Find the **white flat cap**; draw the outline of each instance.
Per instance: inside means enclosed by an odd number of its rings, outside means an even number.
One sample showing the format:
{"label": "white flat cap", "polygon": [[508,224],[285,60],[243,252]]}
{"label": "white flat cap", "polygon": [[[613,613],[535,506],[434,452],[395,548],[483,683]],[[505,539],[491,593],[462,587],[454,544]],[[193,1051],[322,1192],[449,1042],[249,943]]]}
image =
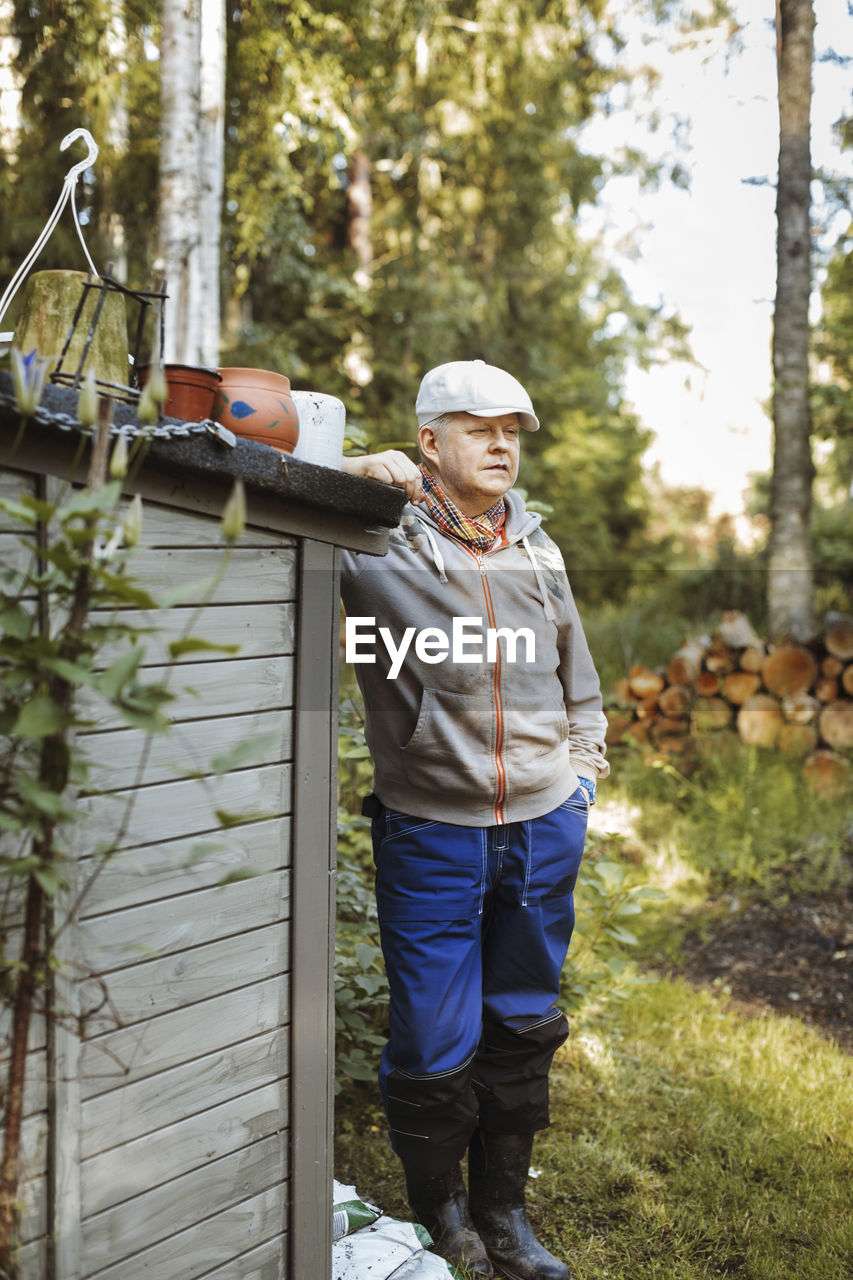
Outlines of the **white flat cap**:
{"label": "white flat cap", "polygon": [[518,413],[520,424],[527,430],[534,431],[539,428],[539,421],[534,412],[530,397],[518,380],[506,371],[480,360],[448,362],[430,370],[422,380],[416,402],[416,413],[419,426],[423,426],[442,414],[452,412],[467,412],[476,416],[489,417],[512,413]]}

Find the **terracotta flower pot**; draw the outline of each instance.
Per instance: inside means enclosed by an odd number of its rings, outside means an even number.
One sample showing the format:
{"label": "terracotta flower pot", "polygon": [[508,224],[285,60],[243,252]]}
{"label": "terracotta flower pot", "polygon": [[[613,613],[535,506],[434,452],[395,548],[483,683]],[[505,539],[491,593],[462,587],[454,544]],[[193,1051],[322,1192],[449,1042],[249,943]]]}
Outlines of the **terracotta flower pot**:
{"label": "terracotta flower pot", "polygon": [[235,367],[227,367],[219,370],[221,381],[216,397],[213,418],[239,436],[269,445],[281,452],[292,453],[299,437],[299,422],[290,389],[290,381],[286,376],[269,371]]}
{"label": "terracotta flower pot", "polygon": [[[163,407],[163,413],[167,416],[193,422],[199,422],[213,417],[214,403],[217,388],[220,382],[220,376],[217,370],[178,364],[166,364],[164,370],[169,395]],[[138,367],[137,378],[139,387],[143,388],[147,382],[150,365],[143,365]]]}

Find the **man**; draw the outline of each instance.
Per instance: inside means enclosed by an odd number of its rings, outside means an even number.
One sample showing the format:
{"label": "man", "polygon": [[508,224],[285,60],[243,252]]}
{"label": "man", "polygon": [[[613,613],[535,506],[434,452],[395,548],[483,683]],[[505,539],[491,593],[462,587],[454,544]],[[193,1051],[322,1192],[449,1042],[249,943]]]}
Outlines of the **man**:
{"label": "man", "polygon": [[[526,1280],[569,1280],[569,1269],[538,1242],[526,1217],[524,1192],[535,1131],[548,1125],[548,1070],[569,1029],[555,1002],[574,919],[573,896],[596,779],[606,776],[603,715],[598,681],[558,550],[512,488],[518,473],[521,432],[540,426],[527,392],[511,374],[479,361],[455,361],[427,372],[416,400],[421,467],[396,450],[346,462],[347,471],[402,485],[410,499],[384,559],[347,553],[342,581],[350,653],[365,700],[367,741],[375,764],[374,795],[369,798],[382,943],[390,989],[390,1037],[380,1067],[380,1086],[395,1150],[403,1162],[410,1203],[446,1258],[476,1274]],[[467,1150],[469,1179],[467,1196],[459,1162]]]}

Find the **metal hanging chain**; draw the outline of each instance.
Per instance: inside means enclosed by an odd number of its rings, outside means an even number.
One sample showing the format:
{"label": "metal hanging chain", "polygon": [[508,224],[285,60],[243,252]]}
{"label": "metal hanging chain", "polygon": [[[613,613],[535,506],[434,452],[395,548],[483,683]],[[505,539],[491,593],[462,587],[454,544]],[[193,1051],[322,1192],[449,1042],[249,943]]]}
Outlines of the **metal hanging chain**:
{"label": "metal hanging chain", "polygon": [[[236,446],[237,436],[217,421],[206,419],[195,423],[173,420],[152,425],[144,425],[131,421],[111,424],[110,435],[114,437],[122,433],[130,439],[140,436],[154,440],[178,439],[194,436],[205,436],[231,449]],[[84,428],[72,413],[39,405],[30,417],[33,422],[83,436],[94,434],[94,428]],[[9,378],[9,386],[0,379],[0,418],[13,417],[19,412]]]}
{"label": "metal hanging chain", "polygon": [[87,147],[87,157],[71,167],[65,177],[60,195],[39,237],[8,285],[0,300],[0,324],[15,294],[52,233],[66,205],[70,199],[75,228],[92,275],[96,278],[100,278],[86,246],[76,207],[76,184],[79,177],[84,171],[93,165],[99,153],[99,149],[92,136],[86,128],[78,128],[66,135],[60,143],[60,151],[66,150],[75,140],[83,139]]}

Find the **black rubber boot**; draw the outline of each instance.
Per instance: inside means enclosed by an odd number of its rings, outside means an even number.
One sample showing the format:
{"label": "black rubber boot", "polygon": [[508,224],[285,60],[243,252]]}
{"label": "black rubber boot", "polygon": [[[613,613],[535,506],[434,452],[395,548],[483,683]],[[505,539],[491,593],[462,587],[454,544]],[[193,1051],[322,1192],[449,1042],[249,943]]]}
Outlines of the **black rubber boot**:
{"label": "black rubber boot", "polygon": [[527,1218],[525,1204],[525,1190],[533,1144],[533,1134],[503,1134],[479,1130],[474,1134],[469,1151],[469,1195],[471,1216],[497,1274],[510,1280],[572,1280],[568,1267],[547,1251],[537,1239]]}
{"label": "black rubber boot", "polygon": [[492,1277],[494,1272],[486,1251],[470,1217],[465,1189],[460,1167],[457,1163],[442,1173],[426,1175],[408,1165],[404,1165],[409,1200],[418,1222],[428,1230],[434,1241],[433,1251],[457,1267],[465,1267],[470,1275]]}

